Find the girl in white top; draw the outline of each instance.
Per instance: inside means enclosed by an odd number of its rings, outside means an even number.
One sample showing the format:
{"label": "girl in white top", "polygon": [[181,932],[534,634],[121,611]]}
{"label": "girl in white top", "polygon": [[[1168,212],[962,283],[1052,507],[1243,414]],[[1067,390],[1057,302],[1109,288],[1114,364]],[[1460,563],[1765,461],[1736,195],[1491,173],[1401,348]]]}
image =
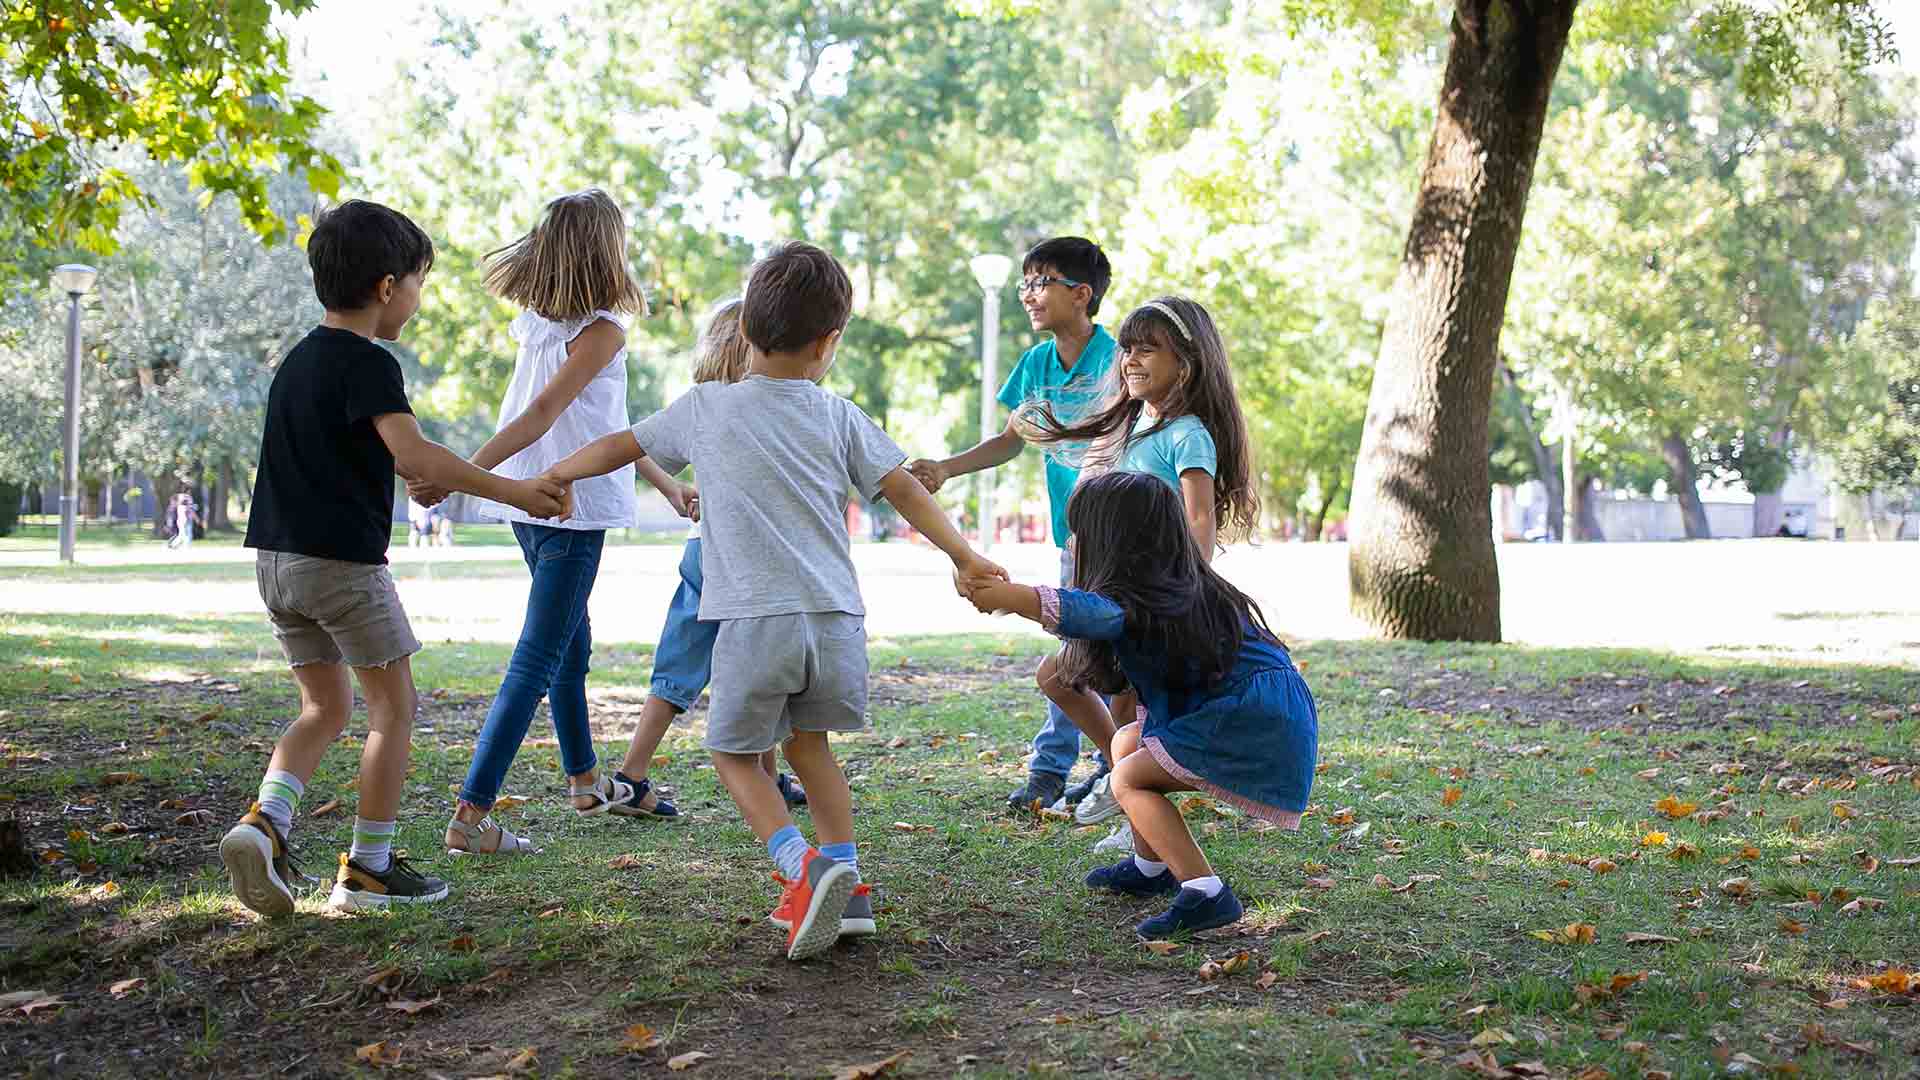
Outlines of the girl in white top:
{"label": "girl in white top", "polygon": [[[624,328],[628,314],[645,312],[644,296],[627,266],[624,216],[612,199],[597,189],[554,199],[530,233],[487,256],[485,283],[491,292],[524,308],[510,328],[520,348],[495,435],[471,458],[474,464],[513,478],[531,478],[604,434],[628,428]],[[535,520],[516,508],[483,502],[479,516],[511,523],[533,579],[522,632],[483,728],[445,840],[451,854],[521,853],[533,845],[496,825],[488,815],[541,698],[548,699],[573,808],[582,815],[601,814],[634,796],[630,786],[600,774],[586,708],[585,683],[591,647],[588,605],[607,529],[632,526],[637,510],[631,470],[574,483],[568,520]],[[685,515],[692,492],[644,460],[639,471]]]}

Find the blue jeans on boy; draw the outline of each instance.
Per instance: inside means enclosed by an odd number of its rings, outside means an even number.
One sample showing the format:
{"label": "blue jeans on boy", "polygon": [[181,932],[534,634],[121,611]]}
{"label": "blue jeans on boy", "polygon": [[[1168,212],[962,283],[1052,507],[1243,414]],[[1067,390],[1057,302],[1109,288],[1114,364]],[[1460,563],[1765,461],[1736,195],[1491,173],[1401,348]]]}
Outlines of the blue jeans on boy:
{"label": "blue jeans on boy", "polygon": [[588,719],[585,689],[591,650],[588,602],[603,552],[604,530],[568,530],[515,522],[512,527],[532,576],[524,625],[499,689],[476,742],[475,755],[459,797],[480,808],[494,805],[506,774],[526,735],[536,708],[542,697],[548,700],[565,772],[571,777],[595,769],[597,758]]}
{"label": "blue jeans on boy", "polygon": [[700,538],[696,536],[687,540],[679,566],[681,582],[671,601],[655,654],[649,693],[672,704],[683,712],[691,707],[710,682],[713,650],[720,626],[718,621],[700,622],[698,617],[703,581]]}
{"label": "blue jeans on boy", "polygon": [[[1032,741],[1032,754],[1029,760],[1029,770],[1069,776],[1080,755],[1081,732],[1058,706],[1049,701],[1047,719]],[[1073,567],[1072,555],[1066,547],[1060,550],[1060,585],[1065,588],[1071,584]]]}

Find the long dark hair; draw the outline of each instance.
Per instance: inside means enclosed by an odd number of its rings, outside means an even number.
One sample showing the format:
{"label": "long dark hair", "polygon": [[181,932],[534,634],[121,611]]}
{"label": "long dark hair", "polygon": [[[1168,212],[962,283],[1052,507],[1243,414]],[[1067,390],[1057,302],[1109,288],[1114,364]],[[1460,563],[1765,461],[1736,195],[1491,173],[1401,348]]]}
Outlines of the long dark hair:
{"label": "long dark hair", "polygon": [[[1177,418],[1191,414],[1205,427],[1215,443],[1217,462],[1214,485],[1217,528],[1223,540],[1250,536],[1259,522],[1260,500],[1252,475],[1249,432],[1234,385],[1223,340],[1204,306],[1185,297],[1163,296],[1132,311],[1118,327],[1117,344],[1122,351],[1150,344],[1178,358],[1183,374],[1161,405],[1159,418],[1141,437],[1157,432]],[[1109,400],[1098,412],[1070,425],[1060,422],[1049,404],[1037,403],[1023,411],[1024,426],[1035,441],[1043,443],[1089,441],[1093,444],[1086,465],[1093,468],[1112,467],[1122,456],[1146,403],[1130,395],[1117,362],[1109,375]]]}
{"label": "long dark hair", "polygon": [[[1074,544],[1073,588],[1102,595],[1125,610],[1128,637],[1146,648],[1169,656],[1169,679],[1174,685],[1207,686],[1230,673],[1249,627],[1266,639],[1277,642],[1257,604],[1211,569],[1189,532],[1180,499],[1163,481],[1145,474],[1116,471],[1089,478],[1078,486],[1068,502],[1067,517]],[[1074,640],[1064,652],[1060,673],[1066,683],[1115,693],[1124,686],[1112,642]]]}

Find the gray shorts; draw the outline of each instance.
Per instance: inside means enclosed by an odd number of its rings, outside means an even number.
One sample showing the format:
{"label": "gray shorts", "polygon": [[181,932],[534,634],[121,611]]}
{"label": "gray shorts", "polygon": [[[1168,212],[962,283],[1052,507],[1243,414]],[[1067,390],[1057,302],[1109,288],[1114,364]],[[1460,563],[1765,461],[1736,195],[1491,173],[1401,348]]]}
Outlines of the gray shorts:
{"label": "gray shorts", "polygon": [[713,649],[711,698],[705,746],[712,751],[756,755],[788,740],[795,731],[857,731],[865,729],[868,663],[864,616],[838,612],[815,612],[721,621]]}
{"label": "gray shorts", "polygon": [[277,637],[291,666],[344,662],[353,667],[381,667],[414,654],[421,648],[402,607],[391,574],[385,565],[357,563],[260,549],[256,562],[257,585]]}

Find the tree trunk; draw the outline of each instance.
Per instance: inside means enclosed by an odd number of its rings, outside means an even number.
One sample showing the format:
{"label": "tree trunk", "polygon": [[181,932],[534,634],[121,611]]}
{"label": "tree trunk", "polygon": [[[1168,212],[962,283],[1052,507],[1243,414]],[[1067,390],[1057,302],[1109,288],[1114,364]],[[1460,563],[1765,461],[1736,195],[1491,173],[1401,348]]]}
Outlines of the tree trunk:
{"label": "tree trunk", "polygon": [[1310,520],[1307,531],[1307,541],[1319,541],[1323,538],[1325,521],[1333,505],[1342,491],[1340,483],[1335,483],[1324,495]]}
{"label": "tree trunk", "polygon": [[1595,477],[1589,474],[1581,474],[1577,482],[1574,498],[1574,509],[1577,526],[1577,538],[1579,542],[1604,542],[1606,538],[1598,519],[1597,500],[1594,496]]}
{"label": "tree trunk", "polygon": [[[1784,506],[1779,488],[1768,492],[1754,491],[1753,511],[1754,515],[1753,532],[1754,537],[1772,537],[1778,534],[1784,520]],[[1785,423],[1776,423],[1770,429],[1768,435],[1768,445],[1777,451],[1784,449],[1789,433]],[[1790,472],[1782,475],[1782,486]]]}
{"label": "tree trunk", "polygon": [[1698,475],[1689,445],[1684,437],[1678,434],[1671,434],[1662,440],[1661,451],[1669,470],[1669,482],[1680,505],[1686,537],[1690,539],[1711,539],[1711,530],[1698,491]]}
{"label": "tree trunk", "polygon": [[1550,93],[1578,0],[1458,0],[1438,112],[1378,358],[1353,488],[1350,587],[1354,611],[1387,637],[1433,640],[1500,640],[1499,583],[1492,533],[1488,447],[1492,383],[1517,248]]}
{"label": "tree trunk", "polygon": [[1561,539],[1564,519],[1564,485],[1553,455],[1541,440],[1533,422],[1531,409],[1518,387],[1517,380],[1509,365],[1502,359],[1499,363],[1499,369],[1506,391],[1507,403],[1526,433],[1529,451],[1533,459],[1537,475],[1547,492],[1547,515],[1546,527],[1549,539],[1556,542]]}
{"label": "tree trunk", "polygon": [[228,506],[232,484],[232,462],[223,459],[216,468],[208,505],[205,514],[208,531],[232,532],[233,528]]}

